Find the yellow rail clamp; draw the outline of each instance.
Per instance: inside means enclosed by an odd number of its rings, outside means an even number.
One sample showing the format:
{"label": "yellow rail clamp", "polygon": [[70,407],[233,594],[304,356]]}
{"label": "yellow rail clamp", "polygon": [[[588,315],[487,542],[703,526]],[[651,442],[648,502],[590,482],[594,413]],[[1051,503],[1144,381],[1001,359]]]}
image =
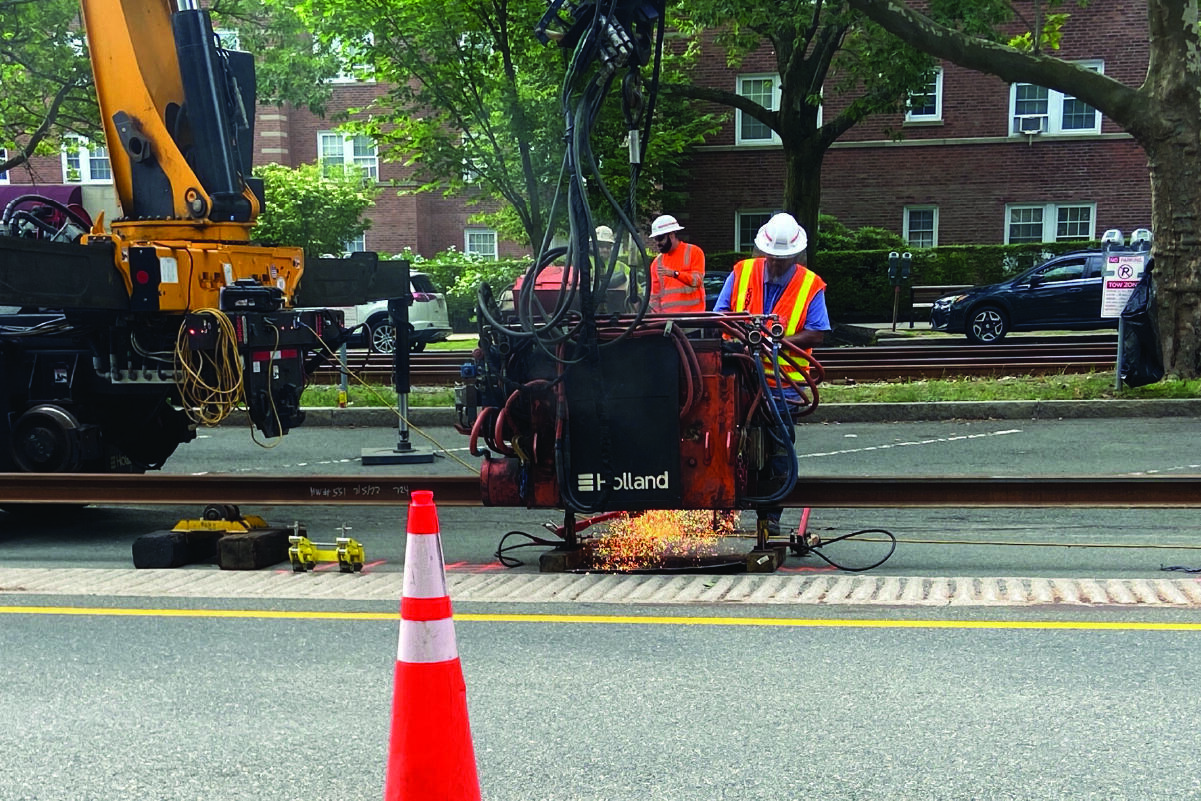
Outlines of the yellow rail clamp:
{"label": "yellow rail clamp", "polygon": [[176,532],[203,532],[246,533],[251,531],[272,528],[260,515],[242,515],[237,505],[209,505],[204,508],[201,519],[187,519],[179,521],[172,530]]}
{"label": "yellow rail clamp", "polygon": [[[362,545],[352,538],[344,536],[336,538],[335,543],[315,543],[304,536],[296,534],[288,536],[289,546],[288,554],[294,572],[304,572],[314,569],[319,562],[338,562],[339,571],[344,573],[361,572],[365,561],[365,551]],[[350,528],[343,525],[339,530],[344,534]]]}

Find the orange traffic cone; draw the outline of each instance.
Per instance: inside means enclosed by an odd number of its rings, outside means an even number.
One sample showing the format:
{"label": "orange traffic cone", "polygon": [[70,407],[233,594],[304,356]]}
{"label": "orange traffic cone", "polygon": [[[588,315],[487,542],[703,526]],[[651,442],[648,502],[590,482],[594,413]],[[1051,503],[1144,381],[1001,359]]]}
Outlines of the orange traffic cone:
{"label": "orange traffic cone", "polygon": [[409,511],[401,609],[401,625],[394,686],[392,718],[384,801],[477,801],[481,797],[467,711],[465,683],[457,650],[451,605],[447,589],[437,514],[431,491],[414,491]]}

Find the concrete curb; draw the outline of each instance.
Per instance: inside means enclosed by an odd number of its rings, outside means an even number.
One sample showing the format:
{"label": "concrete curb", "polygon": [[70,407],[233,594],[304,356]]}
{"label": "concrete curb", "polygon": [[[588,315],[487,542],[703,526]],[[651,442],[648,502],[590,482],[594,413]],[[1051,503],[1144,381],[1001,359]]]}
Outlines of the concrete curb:
{"label": "concrete curb", "polygon": [[[811,415],[801,419],[798,424],[1008,419],[1023,420],[1088,419],[1140,417],[1201,417],[1201,399],[1170,399],[1166,400],[1128,400],[992,401],[932,403],[875,403],[822,405]],[[306,409],[305,426],[352,427],[394,427],[397,423],[396,414],[386,407]],[[421,427],[449,427],[456,422],[454,409],[447,407],[414,407],[409,410],[410,425]],[[245,411],[238,411],[225,420],[224,425],[247,426],[248,422]]]}

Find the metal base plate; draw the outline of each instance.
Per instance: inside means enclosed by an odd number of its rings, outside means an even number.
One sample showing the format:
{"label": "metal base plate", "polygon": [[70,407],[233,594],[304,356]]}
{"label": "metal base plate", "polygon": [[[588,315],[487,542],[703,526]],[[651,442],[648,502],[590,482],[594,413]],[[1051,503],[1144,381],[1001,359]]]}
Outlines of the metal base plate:
{"label": "metal base plate", "polygon": [[361,452],[361,461],[363,465],[380,465],[401,464],[432,463],[435,457],[433,451],[414,449],[403,451],[392,448],[364,448]]}

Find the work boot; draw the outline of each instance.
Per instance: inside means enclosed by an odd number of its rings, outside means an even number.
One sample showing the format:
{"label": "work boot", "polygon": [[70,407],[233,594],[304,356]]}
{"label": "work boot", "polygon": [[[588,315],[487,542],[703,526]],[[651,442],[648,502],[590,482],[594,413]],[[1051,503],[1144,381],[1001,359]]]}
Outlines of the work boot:
{"label": "work boot", "polygon": [[767,536],[770,538],[780,537],[782,532],[779,518],[758,518],[757,523],[758,527],[766,529]]}

